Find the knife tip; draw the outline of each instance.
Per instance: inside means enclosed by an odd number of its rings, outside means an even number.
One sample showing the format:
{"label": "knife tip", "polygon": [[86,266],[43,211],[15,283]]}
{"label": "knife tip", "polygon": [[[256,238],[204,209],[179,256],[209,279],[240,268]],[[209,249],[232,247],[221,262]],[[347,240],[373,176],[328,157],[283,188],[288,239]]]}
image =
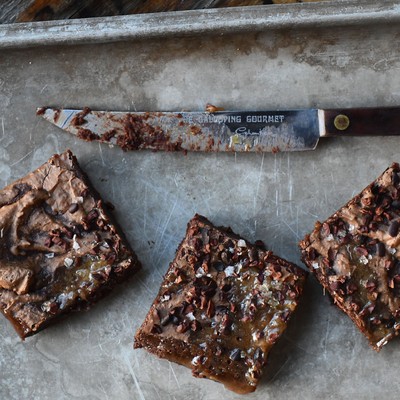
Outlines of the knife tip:
{"label": "knife tip", "polygon": [[36,109],[36,115],[41,116],[45,119],[56,124],[59,118],[62,111],[61,109],[52,107],[41,107]]}
{"label": "knife tip", "polygon": [[36,110],[36,115],[40,116],[45,114],[46,110],[50,107],[38,107]]}

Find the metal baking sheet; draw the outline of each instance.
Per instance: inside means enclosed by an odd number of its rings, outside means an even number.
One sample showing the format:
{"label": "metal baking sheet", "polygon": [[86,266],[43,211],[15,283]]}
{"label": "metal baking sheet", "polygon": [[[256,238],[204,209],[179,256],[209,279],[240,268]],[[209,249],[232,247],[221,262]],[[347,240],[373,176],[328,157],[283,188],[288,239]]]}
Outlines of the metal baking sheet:
{"label": "metal baking sheet", "polygon": [[235,32],[249,32],[304,27],[353,26],[361,24],[365,26],[376,23],[395,23],[400,21],[400,5],[398,1],[387,1],[365,0],[361,2],[357,0],[336,0],[322,2],[240,7],[143,14],[126,16],[94,18],[70,20],[7,24],[0,25],[0,48],[21,47],[86,43],[101,43],[137,39],[189,35],[220,34],[227,34]]}
{"label": "metal baking sheet", "polygon": [[[104,44],[42,46],[34,48],[2,50],[0,60],[0,187],[10,183],[44,162],[53,154],[69,148],[75,152],[99,192],[116,206],[115,215],[143,264],[143,270],[88,312],[70,316],[54,326],[22,342],[6,320],[0,317],[0,399],[139,399],[239,399],[216,382],[193,378],[188,369],[132,348],[134,331],[139,327],[157,292],[162,278],[184,233],[187,222],[197,211],[219,225],[227,225],[251,241],[261,239],[277,254],[301,265],[297,242],[312,229],[316,220],[323,220],[374,179],[393,161],[400,161],[400,137],[359,138],[335,138],[322,140],[314,152],[266,154],[195,154],[139,152],[124,153],[119,149],[81,141],[65,134],[35,115],[36,107],[50,105],[116,110],[202,110],[209,102],[228,109],[255,110],[281,108],[383,106],[400,105],[400,54],[398,25],[390,19],[383,23],[306,26],[283,29],[181,37],[170,36]],[[399,369],[400,340],[395,340],[376,354],[348,318],[334,307],[314,279],[310,277],[303,302],[285,335],[275,347],[259,387],[248,399],[360,399],[397,398],[400,388]],[[397,2],[382,2],[382,8],[397,7]]]}

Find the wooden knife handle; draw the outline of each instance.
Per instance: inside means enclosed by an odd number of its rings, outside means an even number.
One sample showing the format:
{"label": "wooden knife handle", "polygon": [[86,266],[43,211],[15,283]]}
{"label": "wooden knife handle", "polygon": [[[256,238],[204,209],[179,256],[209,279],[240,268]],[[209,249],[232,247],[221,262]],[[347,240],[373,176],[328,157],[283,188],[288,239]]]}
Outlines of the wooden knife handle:
{"label": "wooden knife handle", "polygon": [[325,128],[325,132],[321,131],[321,136],[379,136],[400,135],[400,107],[389,107],[385,108],[369,108],[349,109],[319,110],[319,118],[323,127]]}

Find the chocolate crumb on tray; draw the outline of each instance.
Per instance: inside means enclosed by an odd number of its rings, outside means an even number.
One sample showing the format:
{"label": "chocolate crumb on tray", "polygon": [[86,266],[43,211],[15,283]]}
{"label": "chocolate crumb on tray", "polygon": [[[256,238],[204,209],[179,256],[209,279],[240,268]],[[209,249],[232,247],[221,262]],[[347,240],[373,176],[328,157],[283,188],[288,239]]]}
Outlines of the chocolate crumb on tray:
{"label": "chocolate crumb on tray", "polygon": [[378,351],[390,340],[399,334],[400,328],[400,178],[399,164],[394,163],[379,177],[323,223],[317,222],[314,231],[300,243],[303,261],[314,274],[323,287],[332,297],[335,304],[351,318],[359,329],[367,338],[372,347]]}
{"label": "chocolate crumb on tray", "polygon": [[307,273],[297,266],[274,255],[270,252],[251,244],[227,228],[216,227],[204,217],[197,215],[188,223],[186,235],[179,247],[174,260],[170,265],[158,294],[143,323],[136,333],[134,348],[144,348],[155,355],[189,367],[195,377],[208,378],[222,383],[229,389],[238,393],[249,393],[255,390],[271,348],[284,331],[291,316],[296,308],[303,289]]}
{"label": "chocolate crumb on tray", "polygon": [[88,179],[81,169],[75,157],[69,150],[60,155],[55,155],[39,168],[0,191],[0,310],[9,319],[20,336],[24,338],[34,334],[68,312],[85,309],[109,292],[115,284],[139,269],[140,264],[121,232],[113,222],[98,193],[92,187]]}

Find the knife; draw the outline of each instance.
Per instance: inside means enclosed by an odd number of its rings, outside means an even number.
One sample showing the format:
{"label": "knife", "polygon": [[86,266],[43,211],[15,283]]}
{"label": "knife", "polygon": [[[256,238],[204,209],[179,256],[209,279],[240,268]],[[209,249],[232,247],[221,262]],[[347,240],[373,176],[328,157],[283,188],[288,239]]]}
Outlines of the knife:
{"label": "knife", "polygon": [[314,109],[271,111],[214,111],[217,107],[209,106],[210,112],[123,112],[93,111],[87,107],[81,110],[63,109],[45,107],[37,109],[37,114],[64,130],[86,141],[95,141],[120,146],[124,151],[147,149],[169,151],[193,151],[216,152],[220,151],[243,152],[271,152],[313,150],[321,137],[342,136],[367,136],[400,135],[400,107],[337,109]]}

